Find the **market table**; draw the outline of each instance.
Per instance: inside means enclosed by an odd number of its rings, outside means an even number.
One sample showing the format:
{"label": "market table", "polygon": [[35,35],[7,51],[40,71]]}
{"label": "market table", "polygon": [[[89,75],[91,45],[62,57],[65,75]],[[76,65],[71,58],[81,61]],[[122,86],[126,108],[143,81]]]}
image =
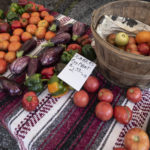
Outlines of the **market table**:
{"label": "market table", "polygon": [[[19,145],[20,149],[98,149],[96,148],[106,150],[111,149],[115,146],[123,146],[123,140],[124,136],[128,129],[135,127],[141,127],[145,128],[147,121],[150,109],[150,102],[148,101],[150,97],[148,88],[143,91],[143,96],[142,101],[136,104],[131,103],[125,98],[126,90],[111,84],[102,77],[99,71],[95,70],[94,73],[99,79],[100,81],[101,88],[105,87],[112,90],[115,97],[112,104],[113,106],[118,105],[124,105],[128,106],[132,109],[133,113],[133,117],[128,125],[122,125],[118,123],[113,119],[107,122],[103,122],[96,118],[94,111],[95,107],[98,102],[97,93],[93,94],[90,94],[90,101],[89,105],[85,108],[80,108],[76,107],[73,103],[72,98],[74,91],[70,91],[69,93],[64,96],[60,98],[52,98],[47,89],[44,90],[39,96],[40,103],[36,110],[31,112],[28,112],[23,109],[21,103],[21,97],[13,98],[0,92],[1,101],[5,99],[1,108],[0,113],[0,119],[3,124],[14,137],[17,141]],[[62,24],[71,23],[75,22],[75,20],[65,16],[56,13],[57,19],[59,19]],[[15,78],[16,81],[21,83],[25,75]],[[44,41],[39,41],[39,47],[37,47],[34,53],[37,54],[40,50],[40,43]],[[86,32],[90,34],[90,29]]]}
{"label": "market table", "polygon": [[[143,90],[143,96],[142,101],[134,105],[125,98],[126,90],[112,84],[107,81],[101,76],[100,72],[96,70],[94,73],[100,80],[101,88],[103,87],[108,88],[112,90],[115,98],[112,105],[127,105],[132,109],[133,113],[133,118],[128,125],[122,125],[116,122],[115,119],[112,119],[106,123],[99,120],[95,117],[94,111],[95,107],[98,102],[97,98],[96,93],[90,95],[90,101],[89,105],[85,108],[79,108],[74,105],[71,98],[72,98],[74,91],[72,91],[63,97],[59,99],[55,99],[51,97],[51,96],[46,89],[39,97],[40,104],[36,111],[31,113],[28,113],[23,110],[20,101],[19,103],[20,98],[13,99],[7,95],[0,94],[1,98],[4,97],[8,100],[3,103],[0,112],[0,118],[3,124],[11,133],[9,134],[14,134],[22,149],[38,149],[36,148],[42,149],[97,149],[95,148],[107,150],[115,146],[122,146],[125,133],[127,132],[127,130],[133,127],[141,127],[145,130],[149,116],[150,107],[149,96],[150,98],[149,92],[150,93],[149,89]],[[76,21],[69,17],[63,16],[58,15],[57,17],[61,20],[62,24]],[[22,81],[23,76],[17,79],[18,82]],[[29,137],[32,139],[30,141]]]}

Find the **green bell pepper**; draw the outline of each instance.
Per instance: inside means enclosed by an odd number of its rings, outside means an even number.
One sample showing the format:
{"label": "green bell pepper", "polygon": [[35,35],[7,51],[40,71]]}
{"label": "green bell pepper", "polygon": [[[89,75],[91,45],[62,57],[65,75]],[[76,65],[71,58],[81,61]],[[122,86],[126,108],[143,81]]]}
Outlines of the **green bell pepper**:
{"label": "green bell pepper", "polygon": [[36,74],[33,75],[29,77],[28,76],[25,82],[24,83],[26,87],[27,85],[28,89],[28,90],[33,91],[37,93],[43,91],[44,88],[43,81],[49,81],[46,79],[42,79],[42,78],[41,74],[36,73]]}
{"label": "green bell pepper", "polygon": [[10,7],[10,11],[15,12],[17,12],[19,9],[19,5],[16,3],[12,3]]}
{"label": "green bell pepper", "polygon": [[17,13],[12,11],[8,11],[7,15],[6,16],[8,22],[10,22],[14,20],[18,20],[19,18],[18,14]]}
{"label": "green bell pepper", "polygon": [[82,47],[82,51],[81,54],[88,59],[92,61],[96,59],[96,55],[94,50],[90,44],[87,44]]}
{"label": "green bell pepper", "polygon": [[64,51],[62,55],[61,56],[61,61],[64,63],[68,63],[77,52],[78,54],[78,50],[71,50],[67,51]]}

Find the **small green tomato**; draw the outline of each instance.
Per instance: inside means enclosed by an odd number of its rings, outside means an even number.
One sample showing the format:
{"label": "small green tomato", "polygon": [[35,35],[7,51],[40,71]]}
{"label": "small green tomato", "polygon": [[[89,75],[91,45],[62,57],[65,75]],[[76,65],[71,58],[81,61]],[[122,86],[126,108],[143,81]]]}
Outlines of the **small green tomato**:
{"label": "small green tomato", "polygon": [[123,32],[120,32],[116,34],[116,36],[115,41],[116,45],[120,46],[124,46],[128,44],[129,38],[127,34]]}

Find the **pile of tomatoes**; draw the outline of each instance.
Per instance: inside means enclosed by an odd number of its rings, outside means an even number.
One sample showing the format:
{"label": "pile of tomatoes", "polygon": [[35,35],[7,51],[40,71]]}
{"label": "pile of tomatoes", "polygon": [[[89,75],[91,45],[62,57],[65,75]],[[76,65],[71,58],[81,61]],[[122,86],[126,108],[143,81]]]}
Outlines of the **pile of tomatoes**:
{"label": "pile of tomatoes", "polygon": [[[116,106],[113,108],[111,104],[114,98],[114,95],[112,91],[106,88],[99,89],[100,87],[100,83],[98,79],[94,76],[89,76],[89,77],[85,83],[82,90],[78,91],[74,94],[73,100],[75,105],[79,107],[86,107],[90,101],[88,93],[94,93],[98,91],[97,97],[100,102],[96,105],[95,112],[96,117],[101,120],[103,121],[107,121],[111,119],[114,115],[114,117],[119,123],[124,124],[128,124],[129,122],[132,118],[132,113],[131,109],[127,106]],[[141,90],[137,87],[132,87],[128,89],[126,95],[127,99],[135,103],[139,102],[142,98],[142,94]]]}
{"label": "pile of tomatoes", "polygon": [[8,32],[0,33],[0,74],[2,74],[6,72],[8,64],[13,62],[16,58],[16,54],[21,48],[24,42],[31,39],[34,35],[37,39],[44,39],[49,40],[56,35],[56,33],[48,30],[49,25],[53,23],[55,19],[48,11],[44,10],[40,12],[35,9],[29,12],[26,12],[21,15],[19,20],[15,20],[11,22],[10,26],[11,28],[11,32]]}
{"label": "pile of tomatoes", "polygon": [[108,34],[107,40],[109,43],[129,53],[136,54],[136,55],[140,55],[149,56],[150,54],[150,31],[141,31],[137,33],[135,37],[133,36],[128,36],[126,33],[122,32],[117,33],[113,33],[109,35]]}

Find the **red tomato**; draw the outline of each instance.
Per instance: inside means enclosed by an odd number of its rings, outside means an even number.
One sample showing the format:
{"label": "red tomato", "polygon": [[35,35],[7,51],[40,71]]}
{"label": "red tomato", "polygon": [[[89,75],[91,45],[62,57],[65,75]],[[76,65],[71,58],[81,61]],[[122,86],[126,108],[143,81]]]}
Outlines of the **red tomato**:
{"label": "red tomato", "polygon": [[96,92],[99,88],[100,84],[98,79],[97,78],[93,76],[89,76],[84,85],[84,89],[88,91],[89,92]]}
{"label": "red tomato", "polygon": [[112,104],[110,104],[106,102],[99,102],[96,107],[95,111],[97,118],[103,121],[107,121],[111,119],[113,115],[113,109],[111,105]]}
{"label": "red tomato", "polygon": [[39,103],[38,97],[37,97],[35,92],[30,91],[30,92],[25,93],[22,100],[22,104],[24,109],[28,111],[32,111],[35,110]]}
{"label": "red tomato", "polygon": [[112,150],[127,150],[125,148],[117,147],[119,148],[115,148]]}
{"label": "red tomato", "polygon": [[111,103],[112,102],[114,97],[112,91],[108,90],[110,89],[102,88],[104,89],[99,90],[98,95],[98,99],[102,101],[105,101]]}
{"label": "red tomato", "polygon": [[137,87],[132,87],[127,90],[127,95],[126,95],[128,99],[129,100],[135,103],[139,102],[140,101],[142,97],[142,93],[140,89]]}
{"label": "red tomato", "polygon": [[89,101],[89,97],[86,91],[82,90],[79,91],[74,94],[73,100],[75,105],[79,107],[86,107],[88,105]]}
{"label": "red tomato", "polygon": [[131,109],[127,106],[115,106],[114,111],[114,116],[117,121],[122,124],[128,124],[129,122],[132,118],[132,113]]}

